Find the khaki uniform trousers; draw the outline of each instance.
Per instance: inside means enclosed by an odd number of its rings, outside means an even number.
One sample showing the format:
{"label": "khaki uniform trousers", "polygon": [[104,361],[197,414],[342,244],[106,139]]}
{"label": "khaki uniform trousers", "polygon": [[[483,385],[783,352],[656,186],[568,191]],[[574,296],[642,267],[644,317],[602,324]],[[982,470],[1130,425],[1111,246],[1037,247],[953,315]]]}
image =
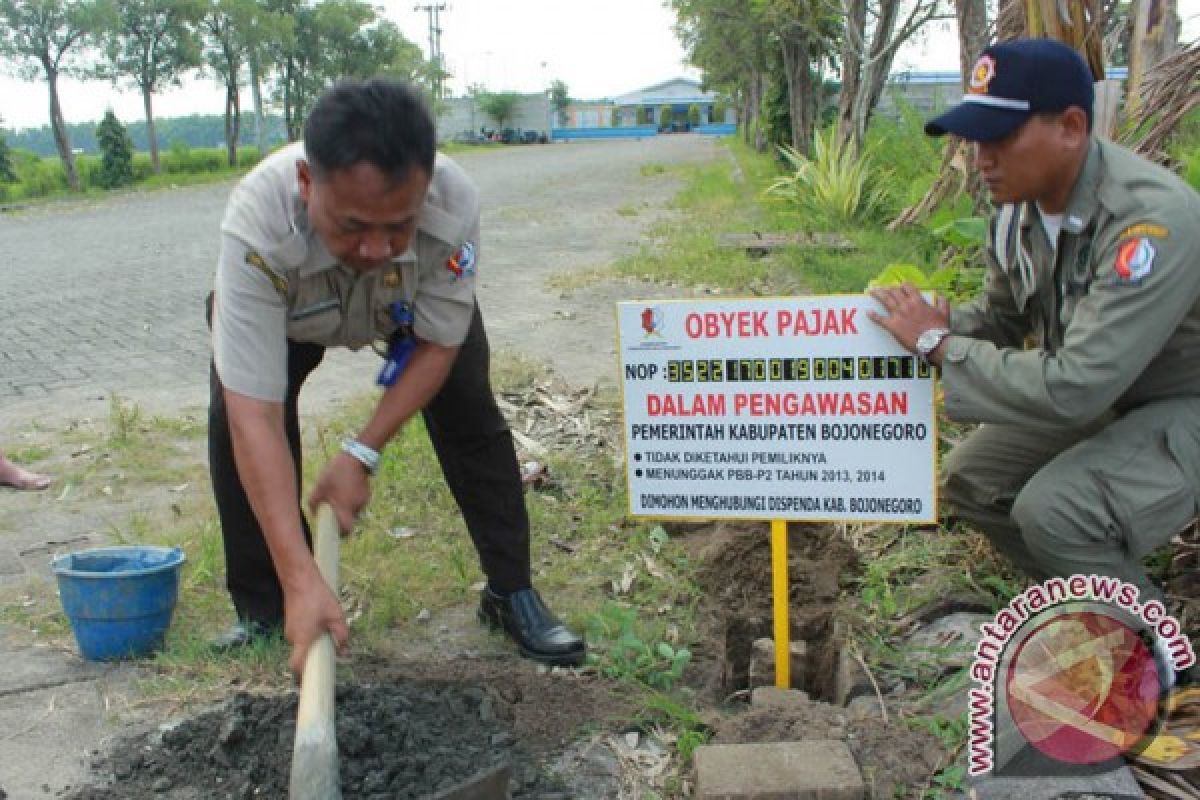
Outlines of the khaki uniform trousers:
{"label": "khaki uniform trousers", "polygon": [[1187,397],[1155,402],[1121,415],[1111,414],[1085,427],[1067,430],[985,424],[952,450],[944,463],[941,495],[950,513],[983,531],[1001,552],[1035,580],[1075,574],[1097,574],[1115,577],[1140,587],[1142,599],[1162,598],[1140,564],[1141,557],[1165,543],[1196,518],[1200,501],[1200,398]]}

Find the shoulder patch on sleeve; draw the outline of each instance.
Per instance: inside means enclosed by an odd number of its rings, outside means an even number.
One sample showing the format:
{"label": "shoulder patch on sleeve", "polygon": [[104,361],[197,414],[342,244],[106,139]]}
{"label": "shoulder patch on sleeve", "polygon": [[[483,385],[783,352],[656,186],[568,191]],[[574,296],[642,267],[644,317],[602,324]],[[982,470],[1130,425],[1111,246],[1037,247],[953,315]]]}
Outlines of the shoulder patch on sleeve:
{"label": "shoulder patch on sleeve", "polygon": [[473,277],[476,270],[476,260],[475,247],[470,241],[466,241],[455,255],[450,257],[445,266],[453,275],[456,280],[463,277]]}
{"label": "shoulder patch on sleeve", "polygon": [[1139,237],[1123,241],[1118,245],[1115,263],[1115,271],[1122,283],[1136,285],[1151,274],[1153,263],[1156,253],[1155,249],[1148,239]]}
{"label": "shoulder patch on sleeve", "polygon": [[1164,226],[1153,223],[1139,223],[1131,226],[1124,229],[1117,238],[1121,240],[1133,237],[1142,237],[1149,236],[1159,238],[1169,238],[1170,234],[1169,229]]}
{"label": "shoulder patch on sleeve", "polygon": [[264,274],[271,282],[279,296],[286,300],[288,289],[288,283],[286,279],[273,270],[261,256],[257,252],[251,251],[247,251],[245,257],[245,262],[254,267]]}

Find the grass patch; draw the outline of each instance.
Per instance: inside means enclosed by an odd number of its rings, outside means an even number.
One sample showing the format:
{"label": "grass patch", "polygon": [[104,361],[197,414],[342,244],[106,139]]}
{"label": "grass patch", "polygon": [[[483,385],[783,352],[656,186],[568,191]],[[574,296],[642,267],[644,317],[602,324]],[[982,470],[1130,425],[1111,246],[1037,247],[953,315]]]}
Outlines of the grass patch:
{"label": "grass patch", "polygon": [[588,268],[556,272],[546,279],[545,284],[548,289],[569,293],[597,285],[611,278],[612,274],[611,269],[607,267],[593,267]]}
{"label": "grass patch", "polygon": [[[275,641],[232,654],[214,655],[207,642],[233,620],[225,584],[223,545],[203,461],[193,441],[203,434],[203,423],[192,417],[153,417],[119,397],[112,398],[108,420],[67,432],[66,436],[77,455],[63,477],[75,502],[88,503],[100,492],[108,508],[137,507],[136,511],[114,513],[103,531],[114,543],[140,543],[182,547],[186,555],[175,617],[164,649],[150,661],[151,672],[142,689],[150,696],[185,702],[216,699],[233,686],[278,689],[290,685],[286,642]],[[628,521],[626,489],[614,466],[615,452],[605,447],[589,453],[564,448],[541,458],[554,482],[546,488],[525,493],[532,526],[534,579],[561,617],[576,630],[593,632],[592,662],[602,674],[642,691],[670,689],[683,675],[697,631],[695,616],[698,597],[686,552],[657,525]],[[357,652],[393,653],[397,641],[425,635],[425,628],[411,624],[419,611],[473,606],[482,575],[475,552],[419,418],[407,426],[385,449],[371,504],[353,537],[343,540],[341,559],[342,592]],[[42,641],[70,651],[75,646],[51,581],[34,578],[0,604],[0,620]],[[371,410],[375,397],[368,394],[309,430],[305,474],[313,482],[345,433],[356,430]],[[493,360],[493,380],[498,389],[524,390],[547,381],[545,367],[530,360],[498,357]],[[611,412],[615,396],[592,401]]]}
{"label": "grass patch", "polygon": [[53,451],[48,447],[36,445],[31,445],[17,448],[8,448],[5,452],[6,457],[15,463],[26,465],[33,464],[49,458]]}
{"label": "grass patch", "polygon": [[[936,259],[932,253],[929,234],[922,229],[894,233],[886,231],[878,219],[831,228],[812,220],[786,201],[765,196],[765,190],[779,175],[779,164],[769,155],[756,153],[739,141],[725,140],[733,159],[678,168],[686,184],[672,203],[680,215],[650,227],[651,243],[614,264],[613,271],[622,276],[682,285],[716,287],[743,294],[824,294],[862,291],[868,281],[890,262],[932,264]],[[814,232],[839,232],[857,246],[853,251],[831,251],[814,248],[789,248],[777,250],[765,257],[755,258],[740,250],[717,247],[720,233],[749,233],[753,231],[779,233]]]}
{"label": "grass patch", "polygon": [[[553,452],[541,459],[555,481],[552,489],[525,493],[531,524],[535,582],[569,624],[580,630],[614,631],[596,641],[597,662],[605,669],[626,657],[619,647],[606,647],[606,640],[623,634],[650,649],[653,669],[610,669],[609,677],[626,678],[661,687],[670,683],[659,674],[687,664],[674,650],[685,647],[696,628],[691,618],[695,603],[686,556],[655,525],[627,523],[625,486],[613,468],[612,452]],[[476,602],[475,585],[483,580],[477,557],[420,420],[412,421],[385,449],[374,485],[372,501],[354,536],[343,542],[341,579],[355,618],[355,634],[367,648],[380,647],[424,608],[433,612]],[[373,401],[366,397],[353,410],[322,427],[306,474],[316,476],[319,462],[337,452],[339,440],[362,425]],[[497,389],[524,388],[546,380],[543,368],[526,360],[498,358],[492,375]],[[595,611],[597,586],[608,588],[614,603]],[[666,667],[661,663],[663,644],[673,648]],[[635,577],[627,587],[622,584],[631,571]]]}
{"label": "grass patch", "polygon": [[131,500],[157,488],[182,492],[185,488],[207,482],[206,469],[189,453],[204,434],[206,425],[197,417],[187,415],[173,418],[159,416],[147,417],[139,406],[112,395],[107,426],[79,427],[66,433],[64,437],[76,456],[60,471],[59,480],[68,494],[81,490],[87,496],[103,495],[118,500]]}

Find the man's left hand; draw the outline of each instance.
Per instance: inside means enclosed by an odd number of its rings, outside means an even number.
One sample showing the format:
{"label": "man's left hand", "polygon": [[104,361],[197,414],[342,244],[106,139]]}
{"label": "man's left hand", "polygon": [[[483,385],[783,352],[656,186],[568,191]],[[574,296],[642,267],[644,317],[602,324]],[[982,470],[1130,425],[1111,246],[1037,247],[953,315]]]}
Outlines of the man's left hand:
{"label": "man's left hand", "polygon": [[887,315],[868,310],[867,316],[874,322],[889,331],[904,348],[915,353],[917,339],[924,331],[934,328],[949,328],[950,307],[947,298],[936,296],[934,304],[927,302],[921,292],[914,285],[906,283],[901,285],[871,289],[869,293],[886,309]]}

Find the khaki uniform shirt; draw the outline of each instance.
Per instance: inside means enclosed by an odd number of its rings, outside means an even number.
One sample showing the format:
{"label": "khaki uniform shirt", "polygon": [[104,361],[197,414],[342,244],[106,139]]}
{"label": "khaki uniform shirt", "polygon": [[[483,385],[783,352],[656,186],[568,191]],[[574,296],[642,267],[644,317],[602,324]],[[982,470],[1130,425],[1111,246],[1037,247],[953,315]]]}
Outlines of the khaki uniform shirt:
{"label": "khaki uniform shirt", "polygon": [[230,197],[222,225],[221,250],[216,273],[212,339],[215,365],[222,384],[233,391],[266,401],[284,401],[287,387],[287,339],[355,349],[386,339],[397,328],[389,313],[392,302],[408,302],[414,317],[413,329],[417,339],[445,346],[459,346],[466,336],[474,305],[474,273],[478,260],[479,204],[476,186],[454,162],[439,154],[411,247],[388,266],[362,275],[337,264],[311,227],[299,191],[295,163],[304,157],[303,143],[292,144],[269,156],[241,181]]}
{"label": "khaki uniform shirt", "polygon": [[[1003,206],[992,220],[985,291],[975,303],[952,311],[949,336],[942,366],[946,413],[955,420],[1012,424],[1082,425],[1113,409],[1122,412],[1165,398],[1200,395],[1200,197],[1175,175],[1114,144],[1093,140],[1084,166],[1067,204],[1056,248],[1050,244],[1034,203]],[[1023,349],[1031,336],[1037,347]]]}

